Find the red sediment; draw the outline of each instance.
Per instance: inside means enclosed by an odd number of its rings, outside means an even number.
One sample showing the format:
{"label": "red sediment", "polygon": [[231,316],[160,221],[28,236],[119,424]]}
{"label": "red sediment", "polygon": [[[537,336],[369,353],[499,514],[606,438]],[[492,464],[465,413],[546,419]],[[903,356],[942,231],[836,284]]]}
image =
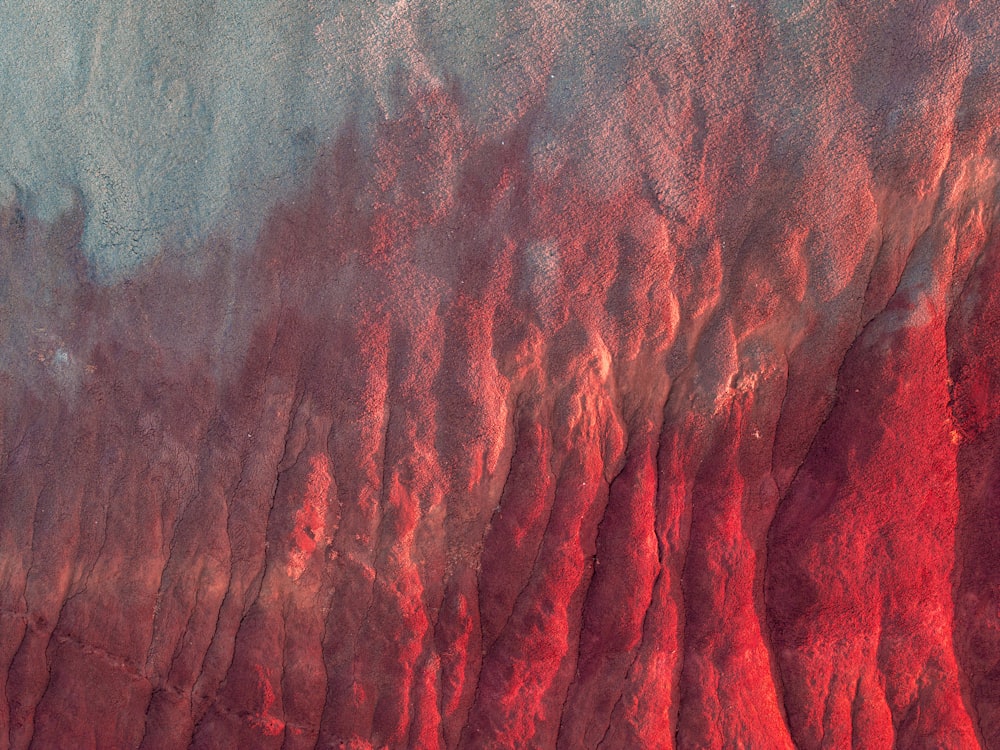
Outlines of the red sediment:
{"label": "red sediment", "polygon": [[[252,252],[209,241],[198,269],[169,254],[111,287],[91,283],[79,258],[80,210],[48,227],[8,206],[0,232],[4,367],[0,373],[0,662],[5,674],[0,729],[9,746],[192,747],[999,747],[997,536],[1000,300],[994,220],[996,147],[986,70],[971,44],[990,30],[919,23],[902,12],[832,10],[827,37],[790,40],[743,4],[724,19],[705,18],[703,45],[672,49],[637,32],[624,60],[624,101],[604,109],[594,92],[560,130],[534,96],[502,134],[479,135],[458,87],[408,85],[408,107],[363,136],[360,118],[337,134],[318,159],[310,185],[275,209]],[[857,32],[899,51],[914,39],[920,64],[881,66]],[[946,91],[949,101],[885,115],[897,85],[916,98]],[[583,134],[601,147],[602,160],[557,147]],[[755,98],[760,81],[773,81],[773,98]],[[826,83],[797,92],[814,75]]]}

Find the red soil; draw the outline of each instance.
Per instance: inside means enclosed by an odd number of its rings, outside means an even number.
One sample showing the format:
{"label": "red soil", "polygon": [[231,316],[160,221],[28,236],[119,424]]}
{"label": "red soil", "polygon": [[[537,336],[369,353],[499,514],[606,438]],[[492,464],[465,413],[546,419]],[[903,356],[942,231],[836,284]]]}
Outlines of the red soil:
{"label": "red soil", "polygon": [[583,102],[580,119],[556,129],[530,101],[501,134],[482,134],[464,118],[461,88],[409,88],[409,108],[371,130],[363,117],[337,134],[320,156],[309,187],[277,207],[252,253],[232,250],[222,237],[205,244],[199,266],[169,253],[112,287],[91,283],[79,255],[82,209],[49,227],[8,206],[0,233],[0,348],[0,673],[0,747],[214,747],[1000,748],[1000,237],[995,230],[998,93],[993,10],[835,12],[824,37],[785,40],[742,3],[739,13],[705,21],[703,48],[672,50],[636,36],[620,103]]}

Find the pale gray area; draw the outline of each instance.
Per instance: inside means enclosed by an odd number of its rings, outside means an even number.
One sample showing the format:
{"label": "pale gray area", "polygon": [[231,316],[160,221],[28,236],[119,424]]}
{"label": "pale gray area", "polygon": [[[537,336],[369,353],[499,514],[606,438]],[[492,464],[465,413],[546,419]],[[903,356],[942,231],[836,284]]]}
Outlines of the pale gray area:
{"label": "pale gray area", "polygon": [[[532,144],[539,174],[552,177],[567,160],[578,158],[609,191],[621,177],[606,170],[623,161],[603,152],[626,138],[607,131],[607,121],[621,121],[623,69],[615,67],[616,47],[633,30],[678,13],[674,3],[617,3],[606,9],[542,0],[510,2],[287,0],[92,0],[4,0],[0,5],[0,202],[16,197],[46,222],[77,204],[85,217],[83,248],[94,277],[107,282],[123,277],[163,249],[186,254],[193,263],[205,238],[214,232],[248,248],[276,200],[290,199],[306,179],[316,151],[350,115],[357,118],[364,138],[378,118],[396,118],[417,89],[460,84],[464,115],[482,137],[499,139],[532,108],[544,108]],[[591,53],[566,58],[575,43]]]}
{"label": "pale gray area", "polygon": [[0,7],[0,106],[7,115],[0,124],[4,147],[0,161],[7,194],[16,186],[39,217],[49,220],[78,200],[85,210],[84,248],[98,279],[125,272],[166,244],[185,250],[214,228],[242,240],[254,234],[262,205],[288,187],[308,155],[316,128],[332,125],[342,113],[344,101],[318,88],[307,73],[321,64],[312,14],[305,3],[183,1],[167,3],[121,0],[88,3],[54,0],[7,0]]}

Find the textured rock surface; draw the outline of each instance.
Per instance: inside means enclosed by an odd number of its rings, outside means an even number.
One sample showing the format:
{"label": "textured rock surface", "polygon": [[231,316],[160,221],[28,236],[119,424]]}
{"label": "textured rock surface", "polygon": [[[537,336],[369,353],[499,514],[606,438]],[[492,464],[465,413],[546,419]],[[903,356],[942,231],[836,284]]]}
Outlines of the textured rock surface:
{"label": "textured rock surface", "polygon": [[[298,186],[240,210],[259,210],[261,230],[250,246],[221,228],[185,245],[99,245],[101,218],[184,216],[185,204],[158,205],[157,180],[124,182],[152,192],[120,214],[84,180],[63,212],[44,217],[42,189],[15,169],[0,231],[0,747],[519,748],[1000,748],[1000,236],[997,232],[1000,8],[993,2],[732,4],[594,9],[539,3],[503,9],[399,3],[319,20],[315,41],[329,56],[326,77],[350,71],[328,131],[314,133]],[[33,134],[41,153],[71,149],[66,175],[96,157]],[[372,30],[364,47],[334,41],[336,24]]]}

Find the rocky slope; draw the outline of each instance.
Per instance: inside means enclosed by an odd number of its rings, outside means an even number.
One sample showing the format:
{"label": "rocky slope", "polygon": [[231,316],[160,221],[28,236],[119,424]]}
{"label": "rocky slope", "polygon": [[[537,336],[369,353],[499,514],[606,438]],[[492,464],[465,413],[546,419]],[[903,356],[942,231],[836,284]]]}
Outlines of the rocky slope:
{"label": "rocky slope", "polygon": [[[40,216],[31,186],[15,183],[0,220],[0,747],[199,748],[1000,748],[1000,235],[997,231],[1000,9],[994,2],[724,4],[582,10],[539,2],[468,21],[471,6],[395,5],[371,22],[385,33],[356,62],[364,75],[343,121],[318,135],[300,186],[274,196],[249,247],[223,230],[144,256],[132,247],[88,246],[96,206],[82,188],[56,218]],[[463,34],[437,43],[445,19]]]}

